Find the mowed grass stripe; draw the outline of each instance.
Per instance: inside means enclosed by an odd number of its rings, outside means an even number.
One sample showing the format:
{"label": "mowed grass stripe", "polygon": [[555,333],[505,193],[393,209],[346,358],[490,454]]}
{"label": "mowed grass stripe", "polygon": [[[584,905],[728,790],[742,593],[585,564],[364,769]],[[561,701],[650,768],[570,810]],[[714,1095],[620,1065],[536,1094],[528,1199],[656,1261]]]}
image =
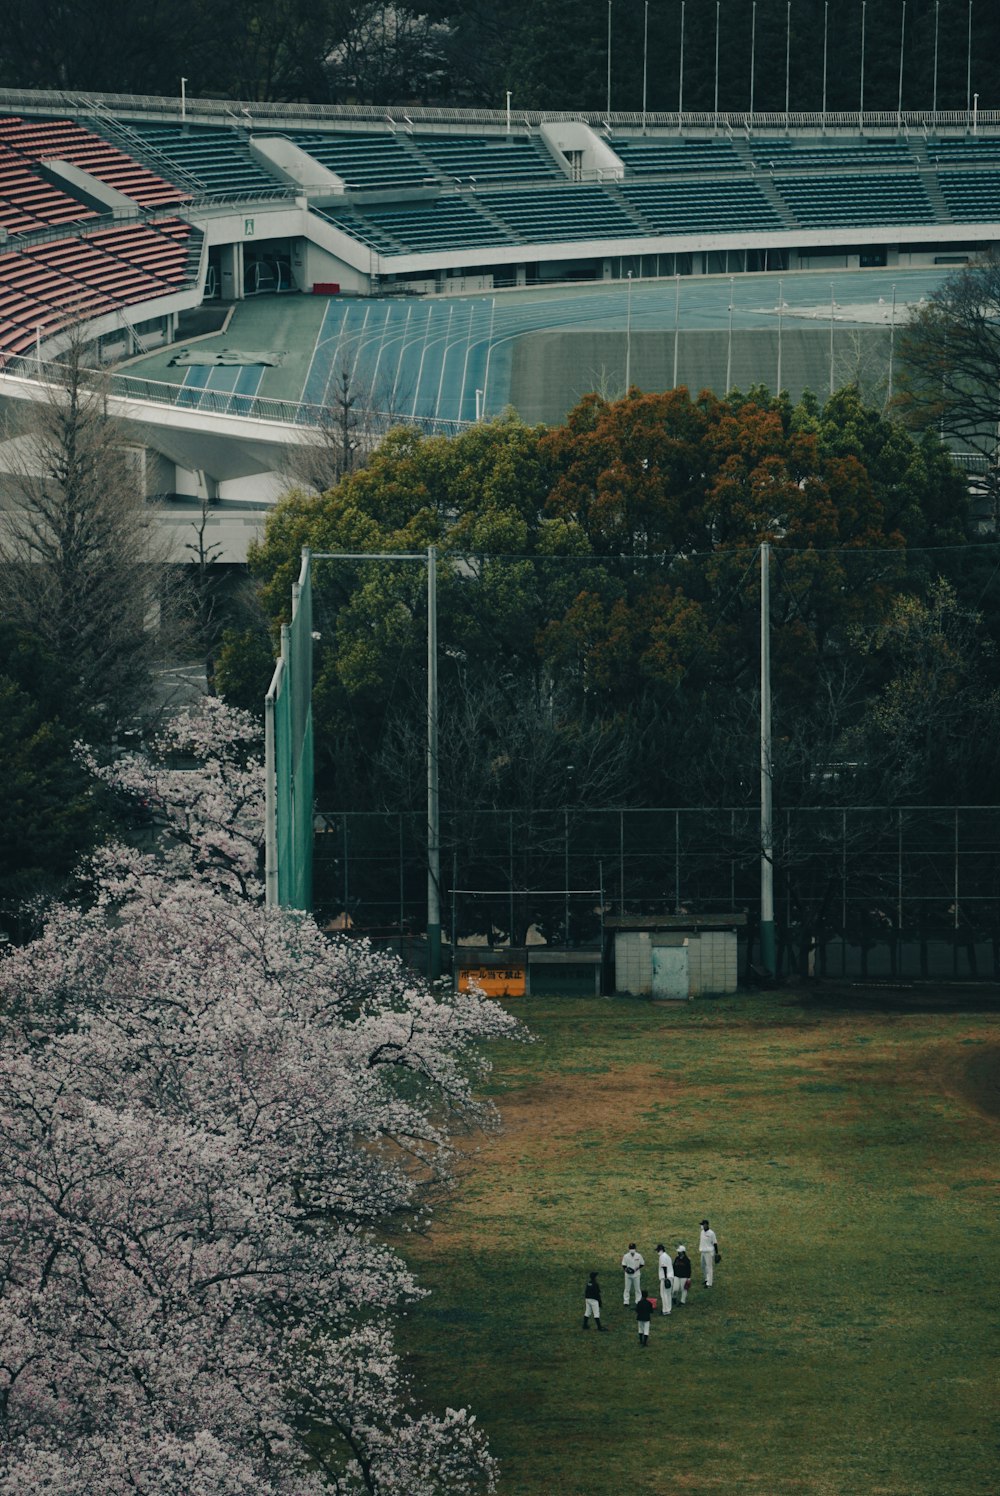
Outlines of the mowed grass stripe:
{"label": "mowed grass stripe", "polygon": [[[1000,1045],[996,1015],[817,1011],[785,994],[674,1006],[617,1000],[510,1003],[536,1036],[532,1046],[498,1045],[492,1088],[505,1119],[503,1134],[471,1144],[460,1189],[425,1237],[406,1247],[432,1295],[411,1313],[405,1337],[413,1367],[435,1405],[470,1404],[491,1436],[506,1496],[616,1496],[621,1493],[815,1493],[819,1496],[977,1496],[997,1489],[997,1120],[988,1108]],[[649,1349],[639,1350],[633,1313],[622,1307],[620,1256],[633,1238],[648,1261],[644,1282],[655,1285],[655,1243],[686,1243],[697,1270],[697,1224],[705,1214],[719,1233],[723,1259],[712,1291],[694,1282],[687,1306],[653,1320]],[[591,1267],[600,1272],[609,1335],[581,1331],[582,1287]]]}

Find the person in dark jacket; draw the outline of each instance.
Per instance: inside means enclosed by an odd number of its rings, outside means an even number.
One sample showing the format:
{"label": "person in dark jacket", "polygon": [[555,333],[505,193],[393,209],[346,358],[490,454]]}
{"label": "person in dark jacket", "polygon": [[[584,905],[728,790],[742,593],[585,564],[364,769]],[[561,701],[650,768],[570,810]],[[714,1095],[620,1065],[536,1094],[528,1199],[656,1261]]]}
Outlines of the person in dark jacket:
{"label": "person in dark jacket", "polygon": [[582,1326],[585,1331],[589,1328],[589,1318],[593,1318],[598,1331],[606,1331],[606,1327],[602,1325],[600,1317],[601,1295],[596,1272],[591,1271],[585,1287],[585,1309]]}
{"label": "person in dark jacket", "polygon": [[684,1244],[679,1244],[673,1263],[674,1283],[674,1302],[684,1304],[687,1300],[687,1294],[690,1286],[692,1266]]}
{"label": "person in dark jacket", "polygon": [[645,1291],[635,1307],[637,1319],[638,1335],[640,1346],[647,1347],[650,1328],[650,1322],[653,1311],[653,1304]]}

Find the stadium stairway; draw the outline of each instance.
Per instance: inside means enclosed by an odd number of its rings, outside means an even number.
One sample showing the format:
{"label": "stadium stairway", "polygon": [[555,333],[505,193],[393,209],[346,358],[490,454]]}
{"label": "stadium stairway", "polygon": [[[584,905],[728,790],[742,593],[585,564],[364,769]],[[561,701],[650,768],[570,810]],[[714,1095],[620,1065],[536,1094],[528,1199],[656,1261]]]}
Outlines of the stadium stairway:
{"label": "stadium stairway", "polygon": [[162,176],[195,197],[204,195],[208,189],[201,179],[186,170],[125,123],[96,108],[92,126],[111,143],[149,169]]}
{"label": "stadium stairway", "polygon": [[747,177],[754,181],[785,227],[790,230],[798,229],[799,224],[776,188],[771,173],[758,170],[746,137],[734,137],[732,141],[733,147],[743,166]]}
{"label": "stadium stairway", "polygon": [[644,215],[639,207],[628,200],[622,193],[617,182],[609,182],[603,184],[609,197],[613,199],[627,216],[636,225],[636,237],[648,238],[658,236],[659,232],[653,223]]}
{"label": "stadium stairway", "polygon": [[919,164],[921,177],[928,197],[934,210],[935,215],[940,221],[947,222],[952,220],[953,215],[943,194],[935,165],[930,159],[926,141],[911,138],[910,147]]}
{"label": "stadium stairway", "polygon": [[493,227],[509,236],[511,232],[510,228],[489,203],[484,201],[473,191],[471,195],[476,198],[476,204],[480,212],[489,220]]}

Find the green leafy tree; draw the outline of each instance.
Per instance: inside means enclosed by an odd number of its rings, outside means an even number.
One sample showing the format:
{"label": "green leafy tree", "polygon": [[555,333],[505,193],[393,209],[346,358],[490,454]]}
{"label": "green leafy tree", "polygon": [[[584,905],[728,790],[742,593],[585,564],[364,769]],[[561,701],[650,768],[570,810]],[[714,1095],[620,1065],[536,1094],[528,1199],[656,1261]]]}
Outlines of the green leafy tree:
{"label": "green leafy tree", "polygon": [[19,906],[34,898],[56,892],[85,852],[93,846],[108,823],[105,807],[97,786],[75,751],[75,741],[84,724],[67,716],[67,704],[73,699],[67,689],[66,670],[29,635],[0,623],[0,773],[4,786],[4,813],[0,820],[0,923],[12,932],[17,929]]}
{"label": "green leafy tree", "polygon": [[916,429],[938,432],[961,451],[979,459],[975,465],[976,483],[995,531],[1000,521],[1000,472],[997,435],[1000,412],[1000,256],[992,254],[950,276],[928,299],[913,310],[900,341],[900,408]]}
{"label": "green leafy tree", "polygon": [[[680,390],[611,402],[590,395],[551,433],[510,420],[478,425],[454,440],[424,438],[410,428],[394,432],[366,467],[318,498],[292,493],[275,511],[251,560],[274,625],[283,618],[301,548],[371,552],[441,550],[440,617],[444,706],[488,689],[510,709],[559,697],[552,721],[614,723],[633,755],[619,782],[642,783],[647,797],[677,803],[709,793],[702,771],[713,763],[713,799],[751,782],[756,743],[748,730],[731,740],[727,773],[719,780],[714,726],[738,698],[747,721],[758,672],[757,551],[762,540],[773,543],[777,564],[773,614],[776,703],[801,738],[814,695],[856,713],[867,667],[853,640],[882,621],[894,596],[927,585],[921,566],[910,562],[907,544],[943,546],[965,535],[966,503],[962,482],[933,438],[914,439],[843,390],[822,407],[808,397],[795,407],[760,390],[721,400]],[[317,567],[317,701],[321,771],[339,803],[379,804],[379,791],[403,783],[380,759],[403,720],[413,738],[420,736],[426,623],[422,569],[416,566],[344,561]],[[850,692],[819,683],[843,672],[849,659],[857,679]]]}

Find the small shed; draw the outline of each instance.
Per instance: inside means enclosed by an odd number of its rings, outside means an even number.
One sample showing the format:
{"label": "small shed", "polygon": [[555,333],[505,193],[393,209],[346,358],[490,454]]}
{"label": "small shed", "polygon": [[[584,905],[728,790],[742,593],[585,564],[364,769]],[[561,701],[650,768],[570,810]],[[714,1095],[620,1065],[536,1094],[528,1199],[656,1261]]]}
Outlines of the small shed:
{"label": "small shed", "polygon": [[614,990],[618,994],[684,1001],[695,997],[725,995],[736,991],[738,979],[737,933],[746,923],[745,913],[605,916],[605,937],[611,942],[614,967]]}

